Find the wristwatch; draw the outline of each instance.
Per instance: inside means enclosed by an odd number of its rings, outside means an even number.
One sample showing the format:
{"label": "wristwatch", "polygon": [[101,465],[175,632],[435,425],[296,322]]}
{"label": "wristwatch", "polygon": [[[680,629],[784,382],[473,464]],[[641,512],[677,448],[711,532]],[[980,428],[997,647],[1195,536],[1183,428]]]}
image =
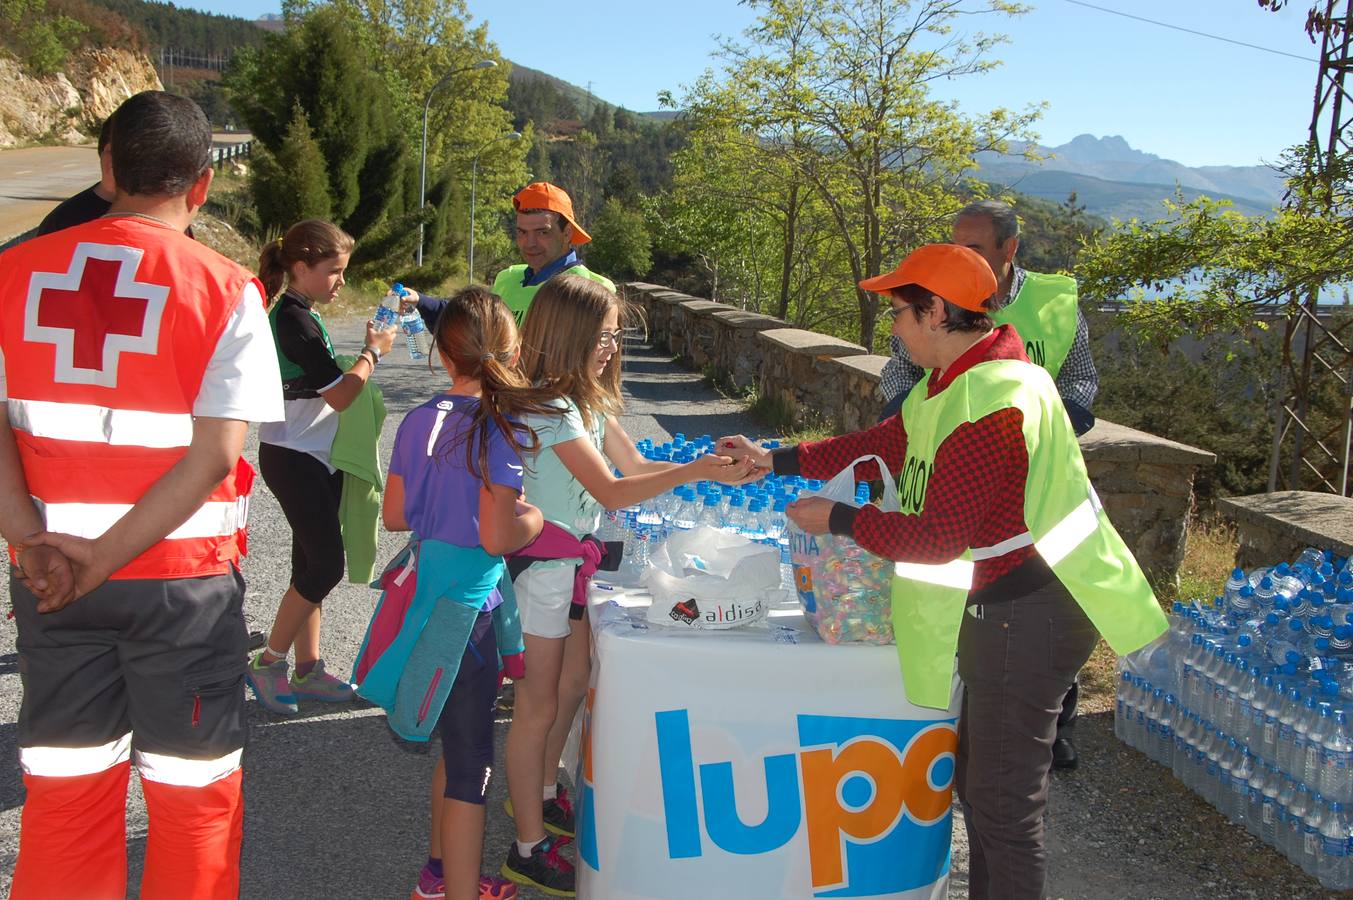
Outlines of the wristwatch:
{"label": "wristwatch", "polygon": [[369,353],[371,355],[371,359],[373,366],[380,361],[381,355],[379,351],[375,347],[369,346],[365,346],[361,352]]}

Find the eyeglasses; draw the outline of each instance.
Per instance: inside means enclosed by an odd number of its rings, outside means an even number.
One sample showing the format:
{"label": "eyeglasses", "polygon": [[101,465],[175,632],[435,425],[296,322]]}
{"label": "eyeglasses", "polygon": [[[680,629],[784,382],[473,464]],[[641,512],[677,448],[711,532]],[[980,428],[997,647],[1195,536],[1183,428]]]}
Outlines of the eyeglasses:
{"label": "eyeglasses", "polygon": [[904,311],[905,307],[892,306],[892,304],[882,312],[888,321],[893,321]]}
{"label": "eyeglasses", "polygon": [[618,329],[614,331],[601,331],[598,336],[597,347],[604,350],[618,348],[623,337],[626,333],[628,329]]}

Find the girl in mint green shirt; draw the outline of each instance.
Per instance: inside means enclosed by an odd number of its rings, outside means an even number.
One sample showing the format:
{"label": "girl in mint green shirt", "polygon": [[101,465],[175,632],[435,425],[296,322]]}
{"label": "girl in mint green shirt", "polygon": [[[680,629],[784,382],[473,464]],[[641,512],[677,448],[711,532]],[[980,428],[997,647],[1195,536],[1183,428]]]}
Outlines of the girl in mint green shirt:
{"label": "girl in mint green shirt", "polygon": [[[749,463],[737,464],[727,457],[708,455],[686,464],[645,461],[616,418],[622,407],[620,383],[622,322],[627,312],[623,299],[597,282],[575,275],[559,274],[541,286],[523,322],[521,366],[529,381],[552,390],[562,414],[526,418],[541,443],[535,455],[526,458],[525,495],[545,518],[579,538],[597,530],[603,510],[626,508],[693,481],[709,480],[738,485],[760,477]],[[507,739],[506,761],[511,810],[516,820],[517,840],[502,871],[513,880],[572,896],[575,876],[571,865],[557,854],[546,833],[573,836],[573,810],[555,777],[568,731],[587,688],[590,662],[589,627],[584,616],[572,619],[573,566],[567,561],[533,564],[514,581],[526,647],[527,677],[516,683],[514,715]]]}

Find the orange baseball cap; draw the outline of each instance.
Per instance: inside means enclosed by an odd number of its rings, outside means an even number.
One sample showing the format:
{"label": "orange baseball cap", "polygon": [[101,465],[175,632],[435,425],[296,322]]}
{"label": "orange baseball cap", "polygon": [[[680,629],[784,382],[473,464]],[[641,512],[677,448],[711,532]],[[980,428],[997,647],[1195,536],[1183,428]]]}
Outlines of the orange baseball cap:
{"label": "orange baseball cap", "polygon": [[909,284],[915,284],[960,307],[975,312],[987,312],[984,303],[996,292],[998,284],[990,266],[982,256],[970,248],[954,244],[933,244],[920,247],[907,256],[894,271],[859,282],[859,287],[868,291],[886,294],[899,287]]}
{"label": "orange baseball cap", "polygon": [[518,211],[536,209],[548,210],[560,214],[572,227],[570,244],[581,245],[591,241],[591,236],[576,222],[570,196],[562,188],[547,182],[534,182],[519,190],[513,197],[514,208]]}

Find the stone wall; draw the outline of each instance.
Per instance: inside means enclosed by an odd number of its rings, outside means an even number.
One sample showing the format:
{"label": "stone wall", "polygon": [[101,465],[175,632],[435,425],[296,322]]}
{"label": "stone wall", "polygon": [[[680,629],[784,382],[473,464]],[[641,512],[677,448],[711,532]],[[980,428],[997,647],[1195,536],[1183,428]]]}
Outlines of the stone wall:
{"label": "stone wall", "polygon": [[1247,569],[1295,560],[1305,547],[1330,550],[1342,556],[1353,555],[1353,499],[1331,494],[1296,491],[1218,499],[1219,510],[1236,524],[1239,538],[1237,564]]}
{"label": "stone wall", "polygon": [[[786,322],[644,283],[630,283],[623,288],[629,300],[642,310],[653,345],[666,349],[686,364],[741,392],[754,388],[761,397],[774,400],[796,426],[824,426],[840,434],[874,425],[884,403],[879,384],[886,357],[868,354],[862,345],[792,327]],[[1101,420],[1080,441],[1090,476],[1109,516],[1144,567],[1159,585],[1175,577],[1184,554],[1187,523],[1192,510],[1194,474],[1199,466],[1213,464],[1214,454]]]}

